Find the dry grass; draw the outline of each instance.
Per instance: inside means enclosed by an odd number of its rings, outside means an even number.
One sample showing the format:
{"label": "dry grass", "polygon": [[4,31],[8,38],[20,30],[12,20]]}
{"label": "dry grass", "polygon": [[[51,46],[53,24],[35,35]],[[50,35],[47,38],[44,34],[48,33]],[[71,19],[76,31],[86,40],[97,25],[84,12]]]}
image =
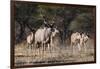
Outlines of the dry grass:
{"label": "dry grass", "polygon": [[73,55],[72,50],[72,48],[66,44],[66,46],[58,46],[50,48],[49,51],[47,48],[44,52],[42,49],[32,48],[34,49],[29,49],[28,50],[27,45],[25,41],[22,43],[16,45],[15,48],[15,55],[14,53],[15,57],[15,64],[16,66],[27,65],[33,65],[42,64],[46,64],[61,63],[66,63],[79,62],[83,62],[94,61],[94,42],[92,38],[91,40],[89,40],[87,44],[88,44],[87,49],[86,51],[82,50],[81,52],[77,51],[77,48],[75,48],[75,51]]}

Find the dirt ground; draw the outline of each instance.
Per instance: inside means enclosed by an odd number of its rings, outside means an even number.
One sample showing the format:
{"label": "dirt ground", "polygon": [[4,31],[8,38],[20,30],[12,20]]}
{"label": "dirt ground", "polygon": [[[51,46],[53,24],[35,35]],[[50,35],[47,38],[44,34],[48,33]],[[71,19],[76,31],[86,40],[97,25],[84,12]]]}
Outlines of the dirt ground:
{"label": "dirt ground", "polygon": [[95,51],[94,46],[94,41],[93,39],[89,39],[89,41],[87,43],[86,52],[82,46],[82,50],[80,51],[79,52],[76,46],[75,49],[73,53],[72,52],[72,47],[66,43],[65,44],[64,46],[60,45],[62,46],[56,46],[49,49],[47,49],[44,51],[40,48],[31,48],[33,49],[28,48],[26,43],[25,41],[22,43],[15,45],[15,55],[14,53],[15,59],[15,66],[31,65],[46,64],[50,64],[61,63],[65,63],[80,62],[85,62],[94,61],[95,58],[94,57],[95,54],[94,49]]}

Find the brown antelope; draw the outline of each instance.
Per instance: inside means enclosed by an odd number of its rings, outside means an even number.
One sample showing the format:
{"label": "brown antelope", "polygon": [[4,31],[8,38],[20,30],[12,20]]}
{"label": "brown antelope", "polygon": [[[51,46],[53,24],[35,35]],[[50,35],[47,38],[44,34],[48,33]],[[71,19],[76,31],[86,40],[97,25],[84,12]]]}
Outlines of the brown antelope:
{"label": "brown antelope", "polygon": [[46,43],[49,41],[51,33],[51,28],[43,27],[45,28],[41,28],[36,31],[35,36],[35,45],[38,46],[36,45],[40,43],[44,50],[44,48]]}
{"label": "brown antelope", "polygon": [[84,33],[82,33],[80,41],[80,45],[82,48],[83,46],[86,52],[87,42],[89,39],[89,37]]}
{"label": "brown antelope", "polygon": [[54,39],[58,36],[56,35],[59,34],[59,30],[56,29],[58,28],[53,28],[52,35],[51,33],[51,38],[50,43],[51,41],[51,46],[54,46],[54,41],[55,43]]}
{"label": "brown antelope", "polygon": [[[89,39],[89,37],[84,33],[81,34],[78,32],[74,33],[71,35],[71,45],[72,47],[77,45],[80,52],[81,50],[81,49],[83,46],[86,52],[86,47],[87,45],[86,44]],[[74,48],[73,49],[74,51]]]}
{"label": "brown antelope", "polygon": [[74,46],[78,46],[78,50],[80,51],[81,50],[80,45],[80,40],[81,36],[79,32],[76,32],[72,34],[71,37],[71,45],[73,49],[71,50],[74,51]]}
{"label": "brown antelope", "polygon": [[33,34],[34,36],[33,32],[29,32],[31,33],[27,36],[27,40],[28,48],[31,47],[32,49],[34,37]]}

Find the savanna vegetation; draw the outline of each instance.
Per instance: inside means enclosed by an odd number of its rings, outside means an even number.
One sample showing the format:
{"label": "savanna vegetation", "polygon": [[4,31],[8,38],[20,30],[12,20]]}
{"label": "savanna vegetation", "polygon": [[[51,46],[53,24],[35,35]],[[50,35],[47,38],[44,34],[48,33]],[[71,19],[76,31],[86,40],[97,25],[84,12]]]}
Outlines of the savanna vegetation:
{"label": "savanna vegetation", "polygon": [[[44,21],[45,19],[48,24],[54,24],[54,26],[58,26],[57,27],[60,32],[60,34],[61,44],[66,46],[66,48],[65,48],[57,49],[57,52],[55,53],[51,53],[57,58],[52,57],[50,59],[50,55],[48,55],[48,51],[46,55],[45,61],[49,59],[50,61],[53,58],[54,63],[58,60],[60,59],[58,58],[64,57],[60,60],[63,61],[60,63],[65,62],[69,63],[73,61],[73,62],[88,61],[94,61],[94,48],[95,30],[95,7],[85,6],[77,6],[65,5],[51,4],[33,3],[15,2],[14,7],[14,16],[15,30],[15,43],[16,41],[15,48],[15,54],[16,58],[15,63],[20,63],[25,64],[20,61],[27,61],[27,59],[30,59],[30,64],[36,64],[32,62],[40,61],[44,60],[42,58],[40,59],[38,58],[42,55],[38,55],[36,58],[32,56],[37,56],[32,53],[34,53],[33,49],[30,54],[30,55],[27,55],[27,53],[25,41],[27,36],[31,31],[34,32],[39,28],[43,26],[44,26]],[[76,31],[81,33],[83,32],[87,33],[87,34],[91,39],[88,43],[89,46],[87,47],[89,48],[87,52],[89,53],[84,55],[84,53],[80,55],[76,56],[76,55],[73,56],[69,53],[71,53],[71,48],[67,45],[70,45],[70,37],[73,32],[77,32]],[[63,49],[60,53],[63,53],[63,55],[60,55],[59,52],[61,49]],[[25,58],[28,56],[30,58]],[[30,57],[31,54],[32,57]],[[49,60],[48,63],[50,62]],[[92,45],[91,43],[92,41]],[[21,57],[20,55],[21,53]],[[41,61],[40,63],[42,63]],[[18,58],[20,59],[17,59]]]}
{"label": "savanna vegetation", "polygon": [[47,22],[48,23],[53,23],[57,26],[61,33],[61,36],[62,40],[66,39],[68,35],[72,32],[77,31],[81,32],[85,32],[89,34],[91,34],[95,32],[95,10],[93,7],[79,6],[62,5],[61,6],[57,5],[44,4],[40,4],[34,3],[35,4],[29,3],[24,3],[20,2],[15,4],[15,16],[16,32],[16,43],[21,42],[24,38],[25,40],[26,35],[31,31],[35,31],[36,30],[41,26],[43,25],[43,22],[44,18]]}

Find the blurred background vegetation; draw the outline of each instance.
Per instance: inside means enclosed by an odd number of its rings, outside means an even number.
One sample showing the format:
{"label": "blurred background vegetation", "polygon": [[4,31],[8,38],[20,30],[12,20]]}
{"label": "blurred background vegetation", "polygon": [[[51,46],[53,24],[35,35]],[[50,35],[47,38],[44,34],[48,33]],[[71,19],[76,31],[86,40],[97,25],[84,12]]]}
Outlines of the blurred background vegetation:
{"label": "blurred background vegetation", "polygon": [[71,33],[74,32],[79,31],[77,32],[82,32],[89,33],[87,34],[91,37],[93,37],[95,33],[95,7],[87,6],[77,6],[65,5],[51,4],[35,3],[18,2],[15,2],[14,7],[14,16],[15,20],[14,18],[16,29],[16,43],[22,42],[21,41],[26,39],[26,37],[29,33],[31,31],[35,32],[38,28],[42,26],[43,24],[44,19],[50,24],[54,23],[57,28],[58,28],[60,32],[60,36],[63,43],[64,41],[65,40],[70,37]]}

